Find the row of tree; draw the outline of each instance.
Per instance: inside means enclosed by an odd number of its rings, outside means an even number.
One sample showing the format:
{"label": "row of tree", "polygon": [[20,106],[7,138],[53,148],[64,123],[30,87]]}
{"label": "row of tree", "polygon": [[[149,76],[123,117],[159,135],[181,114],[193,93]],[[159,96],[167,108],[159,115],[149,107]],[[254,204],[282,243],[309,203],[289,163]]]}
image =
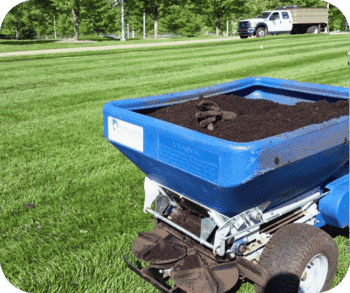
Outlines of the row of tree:
{"label": "row of tree", "polygon": [[[146,30],[154,33],[154,38],[158,38],[158,27],[163,31],[189,36],[206,31],[219,33],[222,23],[230,22],[232,30],[237,30],[232,25],[242,19],[254,17],[262,11],[272,9],[278,6],[290,5],[295,4],[299,7],[326,7],[327,3],[321,0],[294,0],[290,3],[282,0],[160,0],[124,0],[124,7],[125,23],[129,23],[136,32],[143,32],[143,15],[146,14]],[[121,32],[121,1],[115,0],[31,0],[17,5],[6,15],[2,25],[1,33],[15,36],[19,39],[33,38],[37,36],[52,35],[57,32],[60,36],[74,35],[77,40],[80,32],[84,35]],[[329,28],[332,30],[344,28],[346,19],[338,8],[329,4]]]}

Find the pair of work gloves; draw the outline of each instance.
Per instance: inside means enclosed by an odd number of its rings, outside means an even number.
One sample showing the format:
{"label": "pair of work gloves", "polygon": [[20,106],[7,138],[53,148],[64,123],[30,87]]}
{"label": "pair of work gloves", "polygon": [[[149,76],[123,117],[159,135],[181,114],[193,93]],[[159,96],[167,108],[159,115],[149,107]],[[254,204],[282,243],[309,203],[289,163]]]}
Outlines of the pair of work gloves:
{"label": "pair of work gloves", "polygon": [[197,103],[196,107],[199,111],[195,113],[196,121],[197,119],[197,124],[202,127],[212,131],[213,129],[214,131],[214,125],[217,121],[224,120],[234,120],[237,116],[237,114],[233,112],[227,111],[222,111],[216,103],[211,101],[207,99],[204,99]]}

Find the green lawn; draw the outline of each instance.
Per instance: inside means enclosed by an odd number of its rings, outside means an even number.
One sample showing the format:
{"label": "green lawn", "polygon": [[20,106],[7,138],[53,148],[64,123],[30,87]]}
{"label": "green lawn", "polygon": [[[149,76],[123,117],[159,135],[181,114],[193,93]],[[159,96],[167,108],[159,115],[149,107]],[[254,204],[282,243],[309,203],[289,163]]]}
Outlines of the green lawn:
{"label": "green lawn", "polygon": [[[143,183],[145,175],[106,140],[103,133],[102,108],[107,101],[141,97],[190,89],[212,85],[250,76],[263,76],[347,87],[349,83],[348,52],[348,35],[302,35],[298,36],[273,36],[262,39],[235,40],[222,43],[209,43],[188,45],[89,52],[0,58],[0,212],[0,262],[5,275],[12,284],[24,291],[33,293],[46,292],[159,292],[127,268],[122,259],[124,251],[135,264],[147,265],[138,261],[131,253],[131,245],[139,232],[153,229],[153,216],[142,212],[144,196]],[[347,237],[334,235],[340,254],[339,266],[333,286],[337,285],[344,277],[348,269]],[[255,292],[252,284],[245,282],[235,292]],[[25,208],[25,203],[35,203],[35,208]]]}
{"label": "green lawn", "polygon": [[[25,51],[33,50],[54,49],[74,48],[79,47],[111,46],[112,45],[138,44],[157,43],[175,42],[182,41],[194,40],[217,39],[226,39],[226,37],[220,36],[219,37],[213,36],[201,35],[197,37],[176,37],[172,38],[150,39],[145,40],[139,37],[127,39],[123,42],[118,39],[116,40],[112,38],[92,36],[82,36],[78,39],[83,40],[97,41],[94,43],[58,43],[58,40],[51,39],[49,40],[0,40],[0,53],[8,52]],[[288,38],[288,39],[302,37],[304,36],[297,36],[279,35],[278,37],[268,35],[264,39],[259,41],[264,41],[277,38],[279,39]],[[256,37],[252,37],[247,39],[240,39],[234,41],[238,42],[257,41]],[[234,37],[238,37],[237,33]],[[328,37],[334,37],[332,36],[327,36]]]}
{"label": "green lawn", "polygon": [[121,41],[118,39],[109,38],[105,37],[83,36],[78,39],[85,40],[96,41],[96,43],[58,43],[59,40],[50,39],[50,40],[0,40],[0,53],[5,52],[23,51],[34,50],[53,49],[68,48],[83,47],[106,46],[116,45],[135,44],[160,43],[167,42],[174,42],[191,40],[212,39],[221,39],[226,37],[207,36],[203,36],[193,37],[177,37],[171,38],[149,39],[144,40],[143,38],[138,37],[134,38],[126,39],[126,41]]}

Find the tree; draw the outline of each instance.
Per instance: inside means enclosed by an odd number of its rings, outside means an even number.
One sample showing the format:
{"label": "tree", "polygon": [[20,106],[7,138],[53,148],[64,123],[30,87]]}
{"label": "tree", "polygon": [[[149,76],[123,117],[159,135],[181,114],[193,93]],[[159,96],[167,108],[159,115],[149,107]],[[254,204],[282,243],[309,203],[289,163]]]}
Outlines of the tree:
{"label": "tree", "polygon": [[182,30],[182,34],[188,37],[192,37],[193,36],[197,33],[201,31],[202,25],[205,19],[200,15],[195,13],[190,9],[186,9],[183,13],[184,26],[183,26]]}
{"label": "tree", "polygon": [[163,18],[162,23],[168,32],[169,31],[170,31],[174,33],[174,34],[179,30],[184,28],[188,22],[188,18],[186,14],[187,11],[187,15],[189,11],[188,8],[188,3],[186,3],[186,5],[181,6],[177,5],[173,5],[169,7],[168,12],[168,14]]}
{"label": "tree", "polygon": [[53,0],[30,0],[31,5],[32,3],[34,18],[35,18],[37,27],[36,30],[39,35],[43,35],[43,34],[47,35],[52,33],[53,29],[56,33],[56,19],[58,18],[60,10],[55,7]]}
{"label": "tree", "polygon": [[15,34],[17,39],[30,38],[34,38],[38,33],[42,32],[47,31],[49,24],[48,15],[52,13],[51,8],[52,0],[30,0],[19,4],[12,8],[5,18],[2,28],[6,30],[11,34]]}
{"label": "tree", "polygon": [[169,14],[170,9],[173,5],[177,5],[181,6],[185,4],[188,0],[127,0],[125,1],[129,8],[133,6],[134,14],[141,18],[144,12],[154,20],[154,38],[157,39],[158,37],[158,19],[163,17]]}
{"label": "tree", "polygon": [[60,14],[56,22],[57,26],[57,32],[61,37],[65,37],[74,35],[74,25],[72,16],[64,13],[62,14]]}
{"label": "tree", "polygon": [[[293,1],[293,4],[296,5],[299,7],[308,7],[312,8],[319,7],[326,7],[326,5],[325,1],[319,0],[297,0]],[[291,5],[293,5],[292,4],[288,4]]]}
{"label": "tree", "polygon": [[329,24],[329,29],[333,31],[338,30],[342,30],[346,27],[345,26],[346,19],[342,12],[335,6],[331,4],[329,4],[329,16],[328,20]]}
{"label": "tree", "polygon": [[220,25],[222,21],[232,17],[232,14],[234,14],[238,17],[242,17],[244,10],[246,0],[193,0],[194,6],[194,10],[198,13],[203,14],[207,16],[207,25],[214,21],[216,24],[216,35],[219,36]]}
{"label": "tree", "polygon": [[19,4],[12,8],[6,16],[3,22],[3,28],[8,31],[9,31],[11,35],[15,31],[16,39],[33,38],[35,37],[35,25],[33,17],[33,7],[31,1],[27,1]]}
{"label": "tree", "polygon": [[81,17],[80,17],[83,10],[87,7],[91,7],[94,0],[53,0],[53,2],[54,6],[62,12],[67,14],[68,15],[73,13],[74,21],[74,30],[75,34],[74,39],[77,40],[79,39],[79,22],[81,21]]}
{"label": "tree", "polygon": [[94,31],[97,35],[102,32],[103,33],[109,32],[115,28],[116,16],[120,14],[115,11],[117,10],[114,6],[114,1],[106,0],[90,0],[92,1],[86,2],[81,12],[81,16],[85,21],[85,26],[87,27],[87,31]]}

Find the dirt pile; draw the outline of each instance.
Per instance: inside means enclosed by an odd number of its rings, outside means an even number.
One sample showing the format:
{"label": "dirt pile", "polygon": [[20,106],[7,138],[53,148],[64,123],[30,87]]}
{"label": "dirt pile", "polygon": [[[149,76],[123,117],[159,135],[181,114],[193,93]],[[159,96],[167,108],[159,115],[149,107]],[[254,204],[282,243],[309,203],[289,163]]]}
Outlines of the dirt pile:
{"label": "dirt pile", "polygon": [[237,114],[236,118],[232,120],[220,120],[215,122],[213,130],[204,128],[197,124],[197,118],[195,114],[198,110],[196,105],[201,99],[162,108],[146,114],[146,115],[178,125],[212,136],[231,141],[238,142],[249,142],[291,131],[313,124],[319,124],[325,121],[345,115],[349,115],[349,100],[330,103],[325,100],[318,101],[314,103],[300,102],[293,106],[284,105],[265,100],[254,100],[246,99],[236,95],[220,95],[211,97],[207,100],[216,103],[221,110],[233,112]]}

